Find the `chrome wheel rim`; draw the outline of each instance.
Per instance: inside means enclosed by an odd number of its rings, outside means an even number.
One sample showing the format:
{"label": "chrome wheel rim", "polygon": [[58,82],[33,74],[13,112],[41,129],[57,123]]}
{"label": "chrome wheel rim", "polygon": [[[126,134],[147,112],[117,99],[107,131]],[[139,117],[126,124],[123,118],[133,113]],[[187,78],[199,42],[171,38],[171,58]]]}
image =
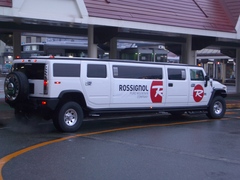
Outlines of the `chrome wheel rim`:
{"label": "chrome wheel rim", "polygon": [[74,126],[76,124],[78,117],[77,112],[73,109],[69,109],[65,112],[64,117],[64,121],[67,126]]}
{"label": "chrome wheel rim", "polygon": [[8,100],[12,101],[16,100],[17,97],[19,93],[19,82],[15,75],[11,75],[7,77],[6,78],[4,84],[4,89],[5,95]]}
{"label": "chrome wheel rim", "polygon": [[218,101],[217,100],[214,104],[214,108],[213,106],[215,114],[219,114],[218,115],[222,113],[223,109],[222,103]]}

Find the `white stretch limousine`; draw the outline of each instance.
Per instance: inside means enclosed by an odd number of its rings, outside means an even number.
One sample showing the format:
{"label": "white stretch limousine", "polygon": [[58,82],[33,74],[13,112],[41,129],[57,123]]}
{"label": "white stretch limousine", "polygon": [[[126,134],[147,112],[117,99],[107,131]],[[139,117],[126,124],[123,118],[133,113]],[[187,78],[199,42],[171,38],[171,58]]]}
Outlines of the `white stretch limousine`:
{"label": "white stretch limousine", "polygon": [[179,64],[155,63],[138,62],[134,61],[112,60],[93,59],[56,57],[38,57],[34,58],[13,60],[12,70],[6,77],[4,86],[5,90],[6,102],[15,109],[15,114],[18,116],[29,114],[39,114],[46,119],[52,119],[55,126],[58,130],[66,132],[72,132],[79,129],[84,118],[92,114],[99,114],[113,112],[143,112],[147,111],[158,112],[168,112],[172,114],[182,114],[185,112],[204,112],[210,118],[222,118],[226,110],[225,98],[227,95],[226,90],[226,86],[210,79],[209,78],[202,67]]}

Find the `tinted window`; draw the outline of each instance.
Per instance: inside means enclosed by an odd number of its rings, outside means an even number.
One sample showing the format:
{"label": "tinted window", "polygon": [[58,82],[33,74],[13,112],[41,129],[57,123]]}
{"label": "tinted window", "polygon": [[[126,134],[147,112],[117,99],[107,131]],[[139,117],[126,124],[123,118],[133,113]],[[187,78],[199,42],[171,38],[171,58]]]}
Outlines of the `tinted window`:
{"label": "tinted window", "polygon": [[200,81],[204,80],[204,75],[202,70],[196,69],[192,69],[191,68],[190,73],[191,80],[200,80]]}
{"label": "tinted window", "polygon": [[179,69],[171,68],[173,69],[169,68],[168,71],[168,79],[171,80],[185,80],[186,78],[186,73],[185,69]]}
{"label": "tinted window", "polygon": [[105,78],[107,77],[106,66],[106,65],[90,64],[88,64],[87,67],[87,77],[92,78]]}
{"label": "tinted window", "polygon": [[145,67],[131,66],[113,66],[113,74],[114,78],[124,78],[141,79],[162,79],[162,68]]}
{"label": "tinted window", "polygon": [[29,79],[44,79],[44,68],[45,64],[41,64],[39,63],[35,64],[27,63],[21,63],[17,64],[14,64],[12,68],[14,72],[15,71],[19,71],[24,73],[28,78]]}
{"label": "tinted window", "polygon": [[53,65],[53,76],[58,77],[80,77],[80,64],[66,64],[56,63],[54,64]]}

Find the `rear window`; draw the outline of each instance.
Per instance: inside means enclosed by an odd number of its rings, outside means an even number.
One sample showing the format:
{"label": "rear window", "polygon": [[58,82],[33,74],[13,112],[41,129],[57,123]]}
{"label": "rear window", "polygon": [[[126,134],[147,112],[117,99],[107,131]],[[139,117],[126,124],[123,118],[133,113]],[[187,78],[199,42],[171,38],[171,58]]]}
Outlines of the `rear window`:
{"label": "rear window", "polygon": [[18,63],[20,64],[15,64],[12,66],[12,70],[14,71],[18,71],[22,72],[26,75],[28,79],[44,79],[44,68],[45,64],[43,63],[31,64],[33,63]]}

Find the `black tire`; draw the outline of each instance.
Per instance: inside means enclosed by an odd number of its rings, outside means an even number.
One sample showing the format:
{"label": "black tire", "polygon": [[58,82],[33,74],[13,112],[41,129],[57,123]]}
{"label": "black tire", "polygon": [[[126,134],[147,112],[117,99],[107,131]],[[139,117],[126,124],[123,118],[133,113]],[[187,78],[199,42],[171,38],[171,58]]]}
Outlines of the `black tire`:
{"label": "black tire", "polygon": [[29,92],[29,83],[27,78],[25,74],[21,72],[16,71],[8,74],[5,79],[4,86],[4,91],[6,99],[10,102],[13,103],[24,101],[28,98]]}
{"label": "black tire", "polygon": [[226,110],[226,103],[224,98],[220,96],[217,96],[213,98],[213,100],[210,104],[208,108],[208,113],[206,114],[209,118],[214,119],[218,119],[222,118],[225,114]]}
{"label": "black tire", "polygon": [[59,109],[56,113],[53,119],[53,122],[56,129],[62,132],[73,132],[77,131],[80,127],[82,123],[83,119],[83,112],[81,107],[78,103],[74,102],[67,102],[59,108]]}

